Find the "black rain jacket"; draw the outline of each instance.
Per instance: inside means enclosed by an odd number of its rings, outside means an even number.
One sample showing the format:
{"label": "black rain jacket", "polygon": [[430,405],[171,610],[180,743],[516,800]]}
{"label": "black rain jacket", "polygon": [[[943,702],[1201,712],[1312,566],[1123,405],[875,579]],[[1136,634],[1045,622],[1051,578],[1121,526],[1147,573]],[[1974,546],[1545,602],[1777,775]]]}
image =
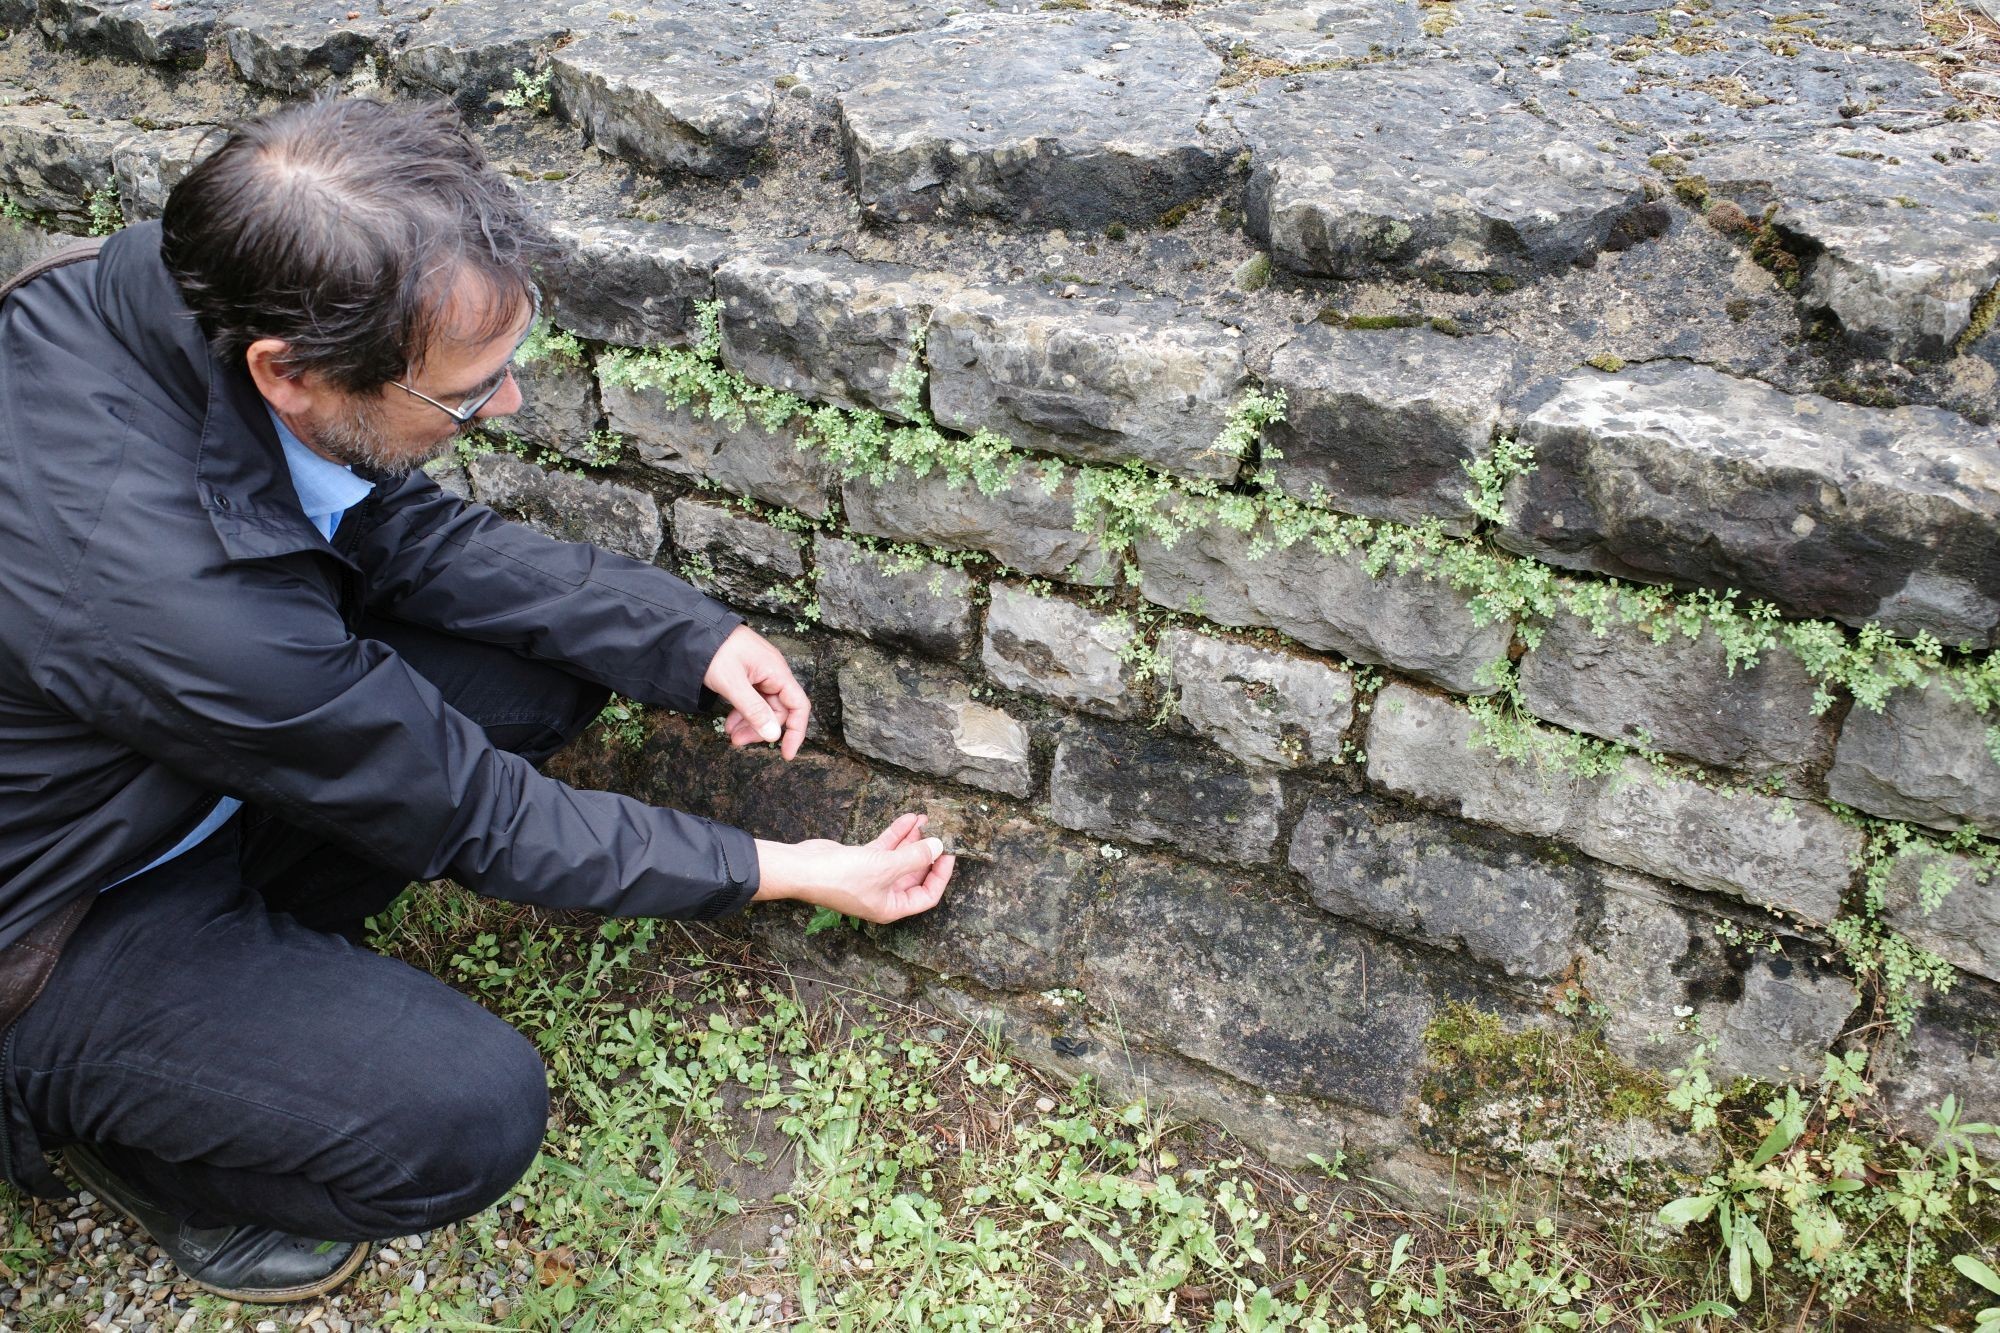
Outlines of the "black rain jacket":
{"label": "black rain jacket", "polygon": [[147,222],[109,238],[99,257],[34,278],[0,307],[0,948],[67,902],[116,882],[170,849],[226,793],[420,879],[446,875],[493,897],[621,915],[716,917],[742,908],[758,886],[754,841],[743,831],[616,794],[572,789],[499,748],[386,646],[353,633],[364,609],[547,659],[636,700],[692,712],[712,697],[701,684],[710,660],[741,617],[661,569],[588,546],[554,541],[445,492],[420,472],[386,481],[344,517],[330,545],[302,514],[265,406],[244,369],[224,367],[212,354],[161,261],[159,224]]}

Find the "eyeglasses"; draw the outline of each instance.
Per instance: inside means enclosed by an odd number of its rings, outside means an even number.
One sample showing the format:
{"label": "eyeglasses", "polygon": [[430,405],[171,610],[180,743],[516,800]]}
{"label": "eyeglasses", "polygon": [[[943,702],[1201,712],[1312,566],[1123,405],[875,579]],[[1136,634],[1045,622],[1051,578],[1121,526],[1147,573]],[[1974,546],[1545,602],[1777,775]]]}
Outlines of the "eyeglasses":
{"label": "eyeglasses", "polygon": [[398,381],[389,381],[392,385],[446,413],[462,428],[471,424],[478,414],[511,378],[513,359],[540,323],[542,300],[540,290],[531,284],[529,289],[532,306],[532,315],[528,327],[509,355],[508,361],[497,379],[490,387],[467,399],[456,408],[446,405]]}

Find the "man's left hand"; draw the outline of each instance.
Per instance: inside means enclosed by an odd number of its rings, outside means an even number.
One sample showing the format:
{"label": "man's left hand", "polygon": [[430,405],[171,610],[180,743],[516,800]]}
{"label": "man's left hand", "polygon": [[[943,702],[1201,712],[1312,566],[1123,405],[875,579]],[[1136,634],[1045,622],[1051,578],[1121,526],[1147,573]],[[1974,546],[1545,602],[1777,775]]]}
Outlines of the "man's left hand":
{"label": "man's left hand", "polygon": [[710,663],[702,683],[733,705],[724,725],[731,745],[739,747],[759,741],[778,742],[784,759],[794,758],[805,738],[811,702],[776,647],[747,625],[738,625],[721,645]]}

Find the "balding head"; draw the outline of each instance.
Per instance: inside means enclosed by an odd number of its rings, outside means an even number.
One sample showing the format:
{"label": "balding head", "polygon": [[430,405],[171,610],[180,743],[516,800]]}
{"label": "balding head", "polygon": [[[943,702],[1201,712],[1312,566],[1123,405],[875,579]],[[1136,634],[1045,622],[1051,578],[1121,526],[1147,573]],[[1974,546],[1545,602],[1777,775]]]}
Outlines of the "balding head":
{"label": "balding head", "polygon": [[529,291],[532,264],[547,245],[506,182],[487,162],[447,104],[390,105],[349,97],[298,104],[243,126],[172,190],[163,217],[163,256],[186,301],[224,362],[239,364],[251,343],[276,338],[289,346],[286,364],[296,372],[312,371],[343,391],[366,392],[415,372],[445,342],[480,343],[516,319]]}

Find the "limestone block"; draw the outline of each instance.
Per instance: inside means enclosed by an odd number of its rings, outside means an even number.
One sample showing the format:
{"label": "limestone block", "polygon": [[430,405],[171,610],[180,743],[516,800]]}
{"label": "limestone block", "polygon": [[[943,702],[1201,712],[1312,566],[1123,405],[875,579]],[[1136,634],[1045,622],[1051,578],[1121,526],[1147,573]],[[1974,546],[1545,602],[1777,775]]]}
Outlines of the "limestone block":
{"label": "limestone block", "polygon": [[1860,833],[1817,805],[1746,793],[1728,796],[1693,782],[1659,776],[1641,760],[1631,759],[1622,772],[1581,787],[1568,836],[1587,853],[1610,862],[1701,889],[1726,893],[1822,926],[1836,914],[1862,842]]}
{"label": "limestone block", "polygon": [[1160,647],[1166,656],[1179,719],[1188,727],[1245,763],[1293,768],[1340,758],[1342,740],[1353,717],[1352,673],[1314,658],[1268,650],[1187,630],[1173,629],[1161,634]]}
{"label": "limestone block", "polygon": [[[1892,862],[1884,889],[1883,917],[1898,932],[1962,970],[2000,982],[2000,884],[1973,857],[1909,847]],[[1932,909],[1926,910],[1923,900],[1940,889],[1944,892]],[[1935,887],[1927,894],[1926,883],[1935,880]]]}
{"label": "limestone block", "polygon": [[1886,818],[1905,819],[1948,830],[1970,823],[1987,832],[2000,832],[2000,761],[1994,757],[1989,730],[2000,718],[1982,715],[1969,703],[1952,699],[1942,687],[1892,692],[1880,713],[1857,706],[1845,718],[1827,782],[1831,798]]}
{"label": "limestone block", "polygon": [[[81,55],[100,55],[123,62],[198,68],[205,62],[208,38],[230,0],[180,0],[164,8],[151,0],[48,0],[40,6],[40,29],[48,41]],[[31,18],[35,12],[32,2],[23,5]]]}
{"label": "limestone block", "polygon": [[726,178],[741,174],[755,152],[769,142],[777,97],[772,79],[786,70],[779,53],[719,42],[716,21],[690,13],[664,14],[655,11],[642,20],[605,19],[551,56],[551,93],[559,115],[582,128],[599,147],[653,171]]}
{"label": "limestone block", "polygon": [[1133,857],[1111,872],[1112,888],[1092,914],[1082,955],[1085,992],[1117,1015],[1121,1025],[1258,1088],[1331,1100],[1386,1116],[1405,1114],[1424,1068],[1423,1029],[1446,999],[1462,999],[1513,1017],[1522,1006],[1416,964],[1407,953],[1362,929],[1302,907],[1244,892],[1226,874],[1153,857]]}
{"label": "limestone block", "polygon": [[1371,57],[1415,53],[1424,47],[1416,8],[1393,0],[1297,0],[1277,6],[1262,0],[1239,0],[1235,2],[1203,7],[1188,14],[1187,23],[1221,49],[1235,50],[1297,65],[1332,60],[1357,60]]}
{"label": "limestone block", "polygon": [[895,568],[886,557],[876,555],[853,542],[822,534],[815,538],[814,557],[823,625],[856,633],[954,661],[969,656],[976,641],[971,595],[973,580],[961,570],[926,560],[909,569]]}
{"label": "limestone block", "polygon": [[1694,154],[1690,168],[1704,177],[1712,197],[1730,198],[1755,216],[1775,202],[1771,224],[1809,254],[1799,298],[1809,307],[1829,309],[1862,352],[1899,359],[1947,357],[1970,323],[1974,306],[2000,278],[2000,226],[1991,206],[2000,193],[2000,125],[1976,122],[1936,124],[1893,135],[1880,128],[1844,126],[1784,142],[1780,152],[1769,142],[1755,139],[1702,148]]}
{"label": "limestone block", "polygon": [[619,789],[650,803],[675,808],[741,828],[757,837],[789,842],[823,837],[845,839],[873,775],[865,763],[807,748],[787,762],[773,745],[732,747],[710,719],[682,717],[660,708],[648,712],[648,738],[639,754],[623,764],[615,779]]}
{"label": "limestone block", "polygon": [[43,229],[15,219],[0,217],[0,271],[10,276],[35,261],[75,243],[77,238]]}
{"label": "limestone block", "polygon": [[586,462],[592,461],[586,448],[598,426],[600,414],[596,382],[587,363],[546,356],[524,365],[516,365],[514,375],[524,403],[518,411],[496,424],[509,433],[545,444],[566,456]]}
{"label": "limestone block", "polygon": [[923,275],[905,266],[861,263],[838,254],[822,253],[771,258],[745,257],[731,260],[715,272],[716,289],[721,299],[722,362],[753,382],[844,407],[872,409],[905,420],[898,380],[923,374],[915,353],[916,333],[926,322],[931,305],[954,284],[940,275]]}
{"label": "limestone block", "polygon": [[572,31],[568,16],[524,7],[512,0],[453,0],[437,6],[411,33],[407,41],[391,58],[391,68],[398,81],[420,93],[451,95],[467,111],[482,107],[493,94],[515,90],[515,74],[534,75],[549,52]]}
{"label": "limestone block", "polygon": [[1276,353],[1265,384],[1287,396],[1286,417],[1269,429],[1269,443],[1279,456],[1266,465],[1282,489],[1305,500],[1318,488],[1332,509],[1413,524],[1435,516],[1452,533],[1470,533],[1477,519],[1465,496],[1474,488],[1465,466],[1490,454],[1501,409],[1515,375],[1517,345],[1506,337],[1450,337],[1427,328],[1342,330],[1309,325]]}
{"label": "limestone block", "polygon": [[1538,845],[1508,835],[1366,798],[1328,794],[1313,797],[1290,842],[1289,865],[1307,880],[1314,903],[1332,914],[1393,934],[1464,954],[1516,977],[1549,979],[1565,971],[1576,948],[1580,922],[1595,894],[1594,874],[1575,859],[1556,856]]}
{"label": "limestone block", "polygon": [[1893,1035],[1879,1086],[1885,1101],[1908,1131],[1926,1142],[1936,1131],[1936,1123],[1926,1112],[1950,1096],[1955,1097],[1962,1120],[1992,1123],[2000,1114],[2000,1051],[1995,1048],[1992,1034],[2000,1028],[2000,993],[1990,984],[1967,980],[1943,994],[1930,994],[1907,1037]]}
{"label": "limestone block", "polygon": [[560,248],[548,271],[547,293],[555,323],[585,338],[630,346],[681,345],[699,338],[695,304],[713,297],[713,272],[732,249],[726,235],[701,227],[622,220],[609,222],[552,216],[545,219]]}
{"label": "limestone block", "polygon": [[126,221],[133,222],[161,217],[168,193],[191,169],[225,141],[225,135],[216,127],[161,130],[135,134],[123,140],[112,152],[112,166]]}
{"label": "limestone block", "polygon": [[391,50],[397,37],[431,10],[424,0],[383,0],[358,8],[346,0],[301,0],[297,3],[235,5],[222,14],[216,27],[240,76],[247,82],[284,94],[299,95],[358,73],[370,74],[373,60]]}
{"label": "limestone block", "polygon": [[1444,810],[1529,835],[1558,835],[1596,858],[1692,887],[1731,895],[1820,925],[1832,919],[1851,877],[1851,859],[1860,848],[1860,834],[1817,805],[1746,793],[1727,795],[1693,782],[1660,775],[1638,758],[1608,777],[1580,780],[1565,773],[1544,773],[1471,746],[1476,721],[1460,706],[1396,684],[1377,696],[1369,737],[1369,778],[1382,788]]}
{"label": "limestone block", "polygon": [[976,214],[1039,227],[1100,228],[1112,222],[1150,222],[1220,182],[1234,137],[1206,123],[1202,114],[1222,62],[1186,27],[1097,10],[1050,22],[1046,14],[968,14],[936,30],[863,45],[848,60],[847,86],[836,96],[850,177],[866,217],[905,222]]}
{"label": "limestone block", "polygon": [[1160,605],[1198,613],[1229,627],[1275,628],[1314,648],[1334,651],[1356,661],[1388,665],[1463,694],[1487,694],[1497,688],[1481,670],[1506,655],[1513,628],[1510,621],[1476,624],[1466,596],[1439,582],[1388,570],[1378,577],[1369,574],[1359,553],[1325,555],[1307,541],[1253,555],[1258,536],[1270,541],[1268,526],[1251,535],[1217,526],[1185,534],[1171,547],[1147,535],[1136,544],[1144,597]]}
{"label": "limestone block", "polygon": [[1028,728],[1004,711],[973,699],[963,679],[938,669],[857,647],[850,653],[839,674],[845,738],[850,746],[866,755],[921,772],[933,774],[1016,797],[1028,796],[1033,787]]}
{"label": "limestone block", "polygon": [[671,513],[675,545],[682,574],[703,591],[741,607],[751,607],[782,615],[799,613],[803,598],[788,586],[804,576],[804,538],[736,510],[687,498],[675,501]]}
{"label": "limestone block", "polygon": [[1455,815],[1531,835],[1552,835],[1566,827],[1578,782],[1571,774],[1541,770],[1473,744],[1476,720],[1461,706],[1401,684],[1392,684],[1375,696],[1367,741],[1368,779],[1381,788]]}
{"label": "limestone block", "polygon": [[547,471],[514,455],[496,452],[478,456],[469,467],[473,493],[481,503],[516,515],[530,527],[563,540],[585,542],[644,561],[651,561],[661,548],[663,537],[659,508],[650,496],[630,488],[560,472]]}
{"label": "limestone block", "polygon": [[1050,782],[1051,817],[1066,827],[1126,842],[1170,845],[1195,856],[1239,863],[1270,861],[1275,851],[1282,794],[1279,779],[1218,762],[1198,746],[1152,732],[1128,733],[1082,723],[1058,742]]}
{"label": "limestone block", "polygon": [[986,552],[1019,572],[1100,587],[1112,581],[1112,567],[1102,551],[1101,533],[1076,529],[1072,479],[1066,476],[1053,492],[1046,489],[1038,471],[1023,468],[1004,489],[989,496],[969,479],[956,486],[940,471],[924,477],[901,475],[882,485],[861,477],[844,480],[840,492],[850,528],[867,535],[952,549]]}
{"label": "limestone block", "polygon": [[[1251,147],[1253,167],[1245,199],[1250,228],[1282,265],[1311,274],[1359,278],[1388,268],[1520,278],[1561,269],[1606,247],[1623,218],[1646,204],[1642,181],[1622,161],[1582,138],[1562,135],[1520,105],[1518,93],[1494,87],[1473,64],[1441,63],[1398,71],[1393,80],[1370,68],[1313,73],[1243,92],[1230,112]],[[1426,108],[1421,118],[1408,114],[1415,104]]]}
{"label": "limestone block", "polygon": [[1949,645],[1990,646],[2000,615],[2000,444],[1969,420],[1937,408],[1863,408],[1726,376],[1704,366],[1665,361],[1615,374],[1581,370],[1523,420],[1518,439],[1534,449],[1538,467],[1508,485],[1503,546],[1556,564],[1646,581],[1738,589],[1803,615],[1830,616],[1855,625],[1875,620],[1902,636],[1928,630]]}
{"label": "limestone block", "polygon": [[60,106],[0,105],[0,193],[25,211],[82,233],[92,225],[92,199],[115,184],[112,161],[115,150],[136,132],[129,124],[70,118],[70,113]]}
{"label": "limestone block", "polygon": [[981,660],[989,676],[1007,688],[1051,698],[1067,706],[1124,720],[1137,716],[1141,709],[1128,654],[1134,635],[1129,625],[1057,597],[1040,595],[997,582],[992,585]]}
{"label": "limestone block", "polygon": [[740,426],[688,404],[673,406],[659,390],[607,383],[601,392],[611,429],[636,446],[641,463],[667,474],[708,481],[733,491],[816,518],[826,516],[837,477],[836,467],[820,453],[799,448],[797,433],[790,427],[771,432],[749,417]]}
{"label": "limestone block", "polygon": [[990,430],[1022,446],[1098,463],[1141,461],[1167,472],[1226,481],[1237,476],[1241,459],[1215,447],[1235,403],[1249,382],[1240,343],[1223,325],[1164,306],[1129,300],[1072,301],[1028,291],[973,289],[943,302],[934,314],[927,341],[931,410],[939,425],[967,432]]}
{"label": "limestone block", "polygon": [[1640,626],[1614,622],[1598,633],[1582,620],[1565,612],[1547,625],[1540,644],[1520,661],[1519,683],[1523,700],[1537,716],[1562,726],[1613,740],[1633,742],[1645,732],[1648,747],[1752,775],[1791,770],[1818,760],[1829,746],[1819,718],[1812,711],[1815,686],[1797,657],[1786,651],[1767,651],[1754,667],[1740,666],[1731,674],[1723,645],[1711,630],[1692,640],[1677,631],[1661,642]]}
{"label": "limestone block", "polygon": [[1778,953],[1727,946],[1716,934],[1717,917],[1687,907],[1647,880],[1610,870],[1602,877],[1606,890],[1596,927],[1586,934],[1577,980],[1591,1001],[1603,1007],[1606,1044],[1639,1065],[1665,1070],[1686,1061],[1697,1044],[1696,1030],[1716,1039],[1711,1069],[1722,1078],[1745,1076],[1780,1082],[1811,1080],[1821,1072],[1824,1056],[1859,1001],[1852,982],[1815,962],[1807,949],[1784,942]]}
{"label": "limestone block", "polygon": [[948,976],[966,977],[993,991],[1038,991],[1067,985],[1081,932],[1079,924],[1097,888],[1102,859],[1087,841],[1016,817],[994,827],[978,858],[959,858],[949,888],[937,908],[880,930],[876,938],[883,948],[907,961]]}

